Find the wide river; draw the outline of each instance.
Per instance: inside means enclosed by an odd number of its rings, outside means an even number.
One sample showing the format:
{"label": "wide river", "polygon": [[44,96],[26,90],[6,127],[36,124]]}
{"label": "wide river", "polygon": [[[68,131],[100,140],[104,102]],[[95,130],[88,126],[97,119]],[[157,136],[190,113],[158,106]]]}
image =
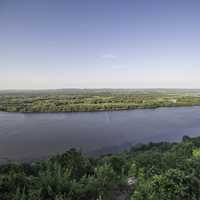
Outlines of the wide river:
{"label": "wide river", "polygon": [[78,113],[32,114],[8,113],[0,112],[0,161],[9,160],[28,160],[44,158],[50,155],[63,152],[72,147],[78,148],[88,154],[95,155],[105,153],[116,152],[129,147],[134,144],[141,143],[164,141],[180,141],[183,135],[194,136],[200,136],[200,107],[185,107],[181,108],[170,108],[148,109],[143,109],[128,111],[100,112],[88,113]]}

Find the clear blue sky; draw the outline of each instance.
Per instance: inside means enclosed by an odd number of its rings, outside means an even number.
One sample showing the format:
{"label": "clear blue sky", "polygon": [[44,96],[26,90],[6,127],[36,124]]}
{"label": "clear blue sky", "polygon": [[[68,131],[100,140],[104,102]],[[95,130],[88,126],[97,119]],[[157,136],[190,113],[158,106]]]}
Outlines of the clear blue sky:
{"label": "clear blue sky", "polygon": [[72,88],[76,87],[81,88],[135,88],[160,88],[164,87],[171,88],[200,88],[200,1],[196,0],[0,0],[0,89],[34,89],[57,88]]}

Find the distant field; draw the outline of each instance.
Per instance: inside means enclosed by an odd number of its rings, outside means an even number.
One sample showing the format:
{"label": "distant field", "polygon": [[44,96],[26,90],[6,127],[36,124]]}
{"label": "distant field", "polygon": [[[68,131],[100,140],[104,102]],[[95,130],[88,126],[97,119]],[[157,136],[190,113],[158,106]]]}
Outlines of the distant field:
{"label": "distant field", "polygon": [[0,111],[13,112],[83,112],[87,111],[90,112],[94,111],[115,110],[125,110],[141,108],[154,108],[161,107],[184,106],[191,106],[200,105],[200,90],[187,90],[165,89],[145,89],[141,90],[133,89],[88,89],[64,89],[62,90],[52,90],[30,91],[0,91]]}

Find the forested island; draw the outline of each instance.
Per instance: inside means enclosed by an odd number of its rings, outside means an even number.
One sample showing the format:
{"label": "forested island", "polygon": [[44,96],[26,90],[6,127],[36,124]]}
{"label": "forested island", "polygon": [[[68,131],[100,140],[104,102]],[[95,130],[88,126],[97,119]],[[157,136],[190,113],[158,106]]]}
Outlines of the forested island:
{"label": "forested island", "polygon": [[196,200],[200,199],[200,137],[196,138],[191,138],[184,136],[181,143],[168,143],[164,142],[158,143],[151,143],[144,145],[136,145],[129,150],[115,155],[106,155],[96,158],[91,158],[81,154],[81,152],[71,149],[60,155],[53,156],[46,160],[29,163],[10,163],[0,166],[0,199],[3,200],[119,200],[162,200]]}
{"label": "forested island", "polygon": [[52,90],[30,91],[0,91],[0,111],[11,112],[79,112],[105,111],[120,110],[125,110],[141,108],[175,107],[176,106],[195,106],[200,105],[200,90],[191,90],[161,89],[163,90],[155,89],[138,90],[130,89],[64,89],[62,90]]}

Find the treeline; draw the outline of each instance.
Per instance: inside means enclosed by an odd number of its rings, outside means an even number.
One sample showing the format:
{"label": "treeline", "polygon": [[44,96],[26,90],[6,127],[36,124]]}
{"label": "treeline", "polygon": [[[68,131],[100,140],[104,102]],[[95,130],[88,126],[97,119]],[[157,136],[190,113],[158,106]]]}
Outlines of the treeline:
{"label": "treeline", "polygon": [[[3,200],[108,200],[117,199],[114,195],[116,191],[126,191],[128,194],[127,199],[134,200],[200,200],[200,138],[189,138],[186,135],[181,143],[152,143],[145,145],[139,145],[134,147],[130,150],[116,155],[107,155],[97,158],[89,158],[72,149],[61,155],[54,156],[47,160],[38,162],[34,162],[30,164],[9,164],[0,166],[0,199]],[[127,180],[131,177],[135,181],[133,185],[127,189],[128,185]]]}
{"label": "treeline", "polygon": [[98,93],[98,92],[79,94],[33,94],[8,94],[0,94],[0,111],[13,112],[85,112],[111,110],[126,110],[140,108],[155,108],[160,107],[183,106],[189,106],[200,105],[200,96],[193,94],[194,95],[181,94],[175,94],[159,92],[145,91],[137,91],[133,92],[129,91],[125,92],[126,91],[121,91],[117,92],[104,92]]}

